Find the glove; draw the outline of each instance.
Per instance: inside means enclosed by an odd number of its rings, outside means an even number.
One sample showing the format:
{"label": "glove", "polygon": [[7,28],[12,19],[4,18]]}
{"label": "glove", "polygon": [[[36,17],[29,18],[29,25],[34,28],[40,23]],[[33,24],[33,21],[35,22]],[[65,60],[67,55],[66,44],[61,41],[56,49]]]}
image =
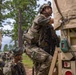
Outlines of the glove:
{"label": "glove", "polygon": [[54,19],[51,18],[49,24],[53,24],[54,23]]}

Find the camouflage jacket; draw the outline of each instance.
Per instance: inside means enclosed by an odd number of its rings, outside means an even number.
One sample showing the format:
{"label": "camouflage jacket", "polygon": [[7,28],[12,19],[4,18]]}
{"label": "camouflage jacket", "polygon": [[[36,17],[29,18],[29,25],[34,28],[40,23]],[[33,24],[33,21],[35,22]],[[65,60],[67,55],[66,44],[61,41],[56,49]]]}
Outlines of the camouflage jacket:
{"label": "camouflage jacket", "polygon": [[26,72],[24,67],[22,63],[20,62],[16,63],[18,64],[15,63],[11,65],[11,67],[12,75],[26,75]]}
{"label": "camouflage jacket", "polygon": [[41,14],[37,16],[34,20],[32,25],[28,31],[27,34],[23,35],[26,37],[24,38],[28,38],[25,40],[29,43],[30,43],[34,44],[39,43],[39,39],[43,31],[41,30],[46,29],[43,27],[47,26],[50,20],[50,16],[49,18],[47,18],[43,15]]}

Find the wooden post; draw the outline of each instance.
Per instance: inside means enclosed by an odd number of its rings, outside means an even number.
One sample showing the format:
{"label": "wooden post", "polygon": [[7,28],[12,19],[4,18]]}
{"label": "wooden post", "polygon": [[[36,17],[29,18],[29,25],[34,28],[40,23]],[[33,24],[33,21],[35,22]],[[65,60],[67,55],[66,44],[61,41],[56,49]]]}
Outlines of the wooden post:
{"label": "wooden post", "polygon": [[[47,75],[53,75],[54,70],[56,62],[58,56],[58,52],[59,48],[56,48],[55,52],[54,53],[54,54],[51,65],[49,72],[49,74]],[[57,74],[56,73],[56,75],[57,75]]]}
{"label": "wooden post", "polygon": [[58,58],[58,75],[62,75],[62,64],[61,55],[61,51],[59,49]]}

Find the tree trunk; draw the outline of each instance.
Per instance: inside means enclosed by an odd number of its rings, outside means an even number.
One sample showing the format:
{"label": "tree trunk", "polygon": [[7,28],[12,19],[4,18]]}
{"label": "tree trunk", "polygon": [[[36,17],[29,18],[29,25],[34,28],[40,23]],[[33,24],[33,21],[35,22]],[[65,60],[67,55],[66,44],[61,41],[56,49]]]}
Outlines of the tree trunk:
{"label": "tree trunk", "polygon": [[18,47],[22,47],[22,13],[21,15],[22,12],[19,8],[18,17]]}
{"label": "tree trunk", "polygon": [[[2,15],[1,11],[2,7],[0,6],[0,25],[2,20]],[[0,0],[0,5],[3,5],[2,4],[2,0]]]}

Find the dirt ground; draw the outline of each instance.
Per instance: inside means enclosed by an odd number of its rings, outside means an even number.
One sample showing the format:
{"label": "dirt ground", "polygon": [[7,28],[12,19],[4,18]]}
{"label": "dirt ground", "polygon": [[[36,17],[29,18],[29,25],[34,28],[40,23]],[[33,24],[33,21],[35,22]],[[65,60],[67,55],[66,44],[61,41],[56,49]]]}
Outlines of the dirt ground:
{"label": "dirt ground", "polygon": [[32,75],[32,69],[26,68],[26,74],[28,75]]}
{"label": "dirt ground", "polygon": [[[28,75],[32,75],[32,68],[30,68],[26,67],[25,70],[26,70],[26,74]],[[36,75],[35,72],[34,75]]]}

